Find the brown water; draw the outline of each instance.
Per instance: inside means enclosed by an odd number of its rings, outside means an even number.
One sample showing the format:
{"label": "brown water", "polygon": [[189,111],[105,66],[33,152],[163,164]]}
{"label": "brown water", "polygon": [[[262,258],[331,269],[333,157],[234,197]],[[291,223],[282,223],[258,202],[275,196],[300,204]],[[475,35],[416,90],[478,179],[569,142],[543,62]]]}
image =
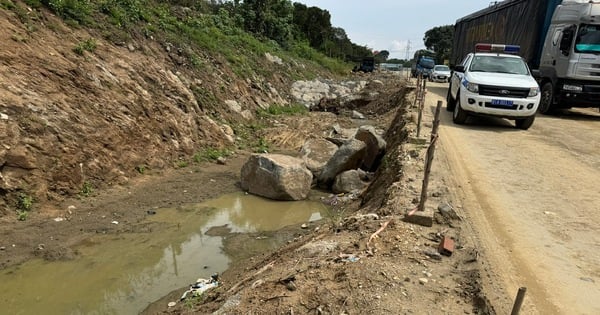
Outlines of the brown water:
{"label": "brown water", "polygon": [[[2,271],[0,275],[0,314],[137,314],[152,302],[177,289],[187,286],[198,278],[209,278],[211,274],[226,271],[232,259],[223,251],[223,236],[210,236],[206,234],[209,229],[226,225],[222,230],[241,233],[274,231],[285,226],[317,220],[326,214],[327,209],[322,203],[313,201],[277,202],[242,193],[234,193],[200,204],[179,209],[158,209],[157,214],[146,218],[160,225],[158,232],[116,235],[99,235],[90,238],[78,248],[80,255],[73,261],[51,262],[34,260],[13,268]],[[239,248],[228,248],[228,252],[236,251],[257,250],[240,244]],[[267,237],[264,244],[274,244]]]}

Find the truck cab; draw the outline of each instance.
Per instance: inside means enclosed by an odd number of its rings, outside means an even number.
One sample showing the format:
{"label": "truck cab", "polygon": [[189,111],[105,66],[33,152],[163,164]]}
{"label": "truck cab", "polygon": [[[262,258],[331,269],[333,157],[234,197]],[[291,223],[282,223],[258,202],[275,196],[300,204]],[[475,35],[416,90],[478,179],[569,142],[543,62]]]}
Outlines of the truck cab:
{"label": "truck cab", "polygon": [[598,107],[600,102],[600,6],[596,3],[589,2],[583,3],[575,1],[564,1],[555,11],[544,42],[543,51],[540,62],[542,98],[539,111],[543,113],[549,113],[558,108],[583,107]]}
{"label": "truck cab", "polygon": [[447,110],[453,112],[453,121],[457,124],[464,124],[470,115],[492,116],[514,120],[517,128],[526,130],[533,124],[540,101],[540,89],[524,59],[517,55],[520,47],[512,45],[484,44],[476,44],[474,53],[469,53],[455,69],[451,78],[447,96]]}
{"label": "truck cab", "polygon": [[366,72],[364,73],[373,72],[375,69],[375,61],[374,57],[364,57],[360,62],[360,64],[354,67],[353,72]]}
{"label": "truck cab", "polygon": [[418,50],[415,54],[413,64],[411,68],[411,73],[412,77],[417,77],[421,75],[426,78],[428,78],[431,72],[435,65],[435,61],[434,58],[435,54],[433,51],[425,50]]}

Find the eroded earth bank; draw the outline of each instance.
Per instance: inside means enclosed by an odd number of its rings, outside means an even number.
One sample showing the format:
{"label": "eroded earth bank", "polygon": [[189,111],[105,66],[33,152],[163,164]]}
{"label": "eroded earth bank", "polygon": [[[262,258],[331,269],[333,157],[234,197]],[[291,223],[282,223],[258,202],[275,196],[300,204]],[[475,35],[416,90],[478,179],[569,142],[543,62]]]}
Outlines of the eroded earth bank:
{"label": "eroded earth bank", "polygon": [[[493,305],[511,305],[504,293],[482,292],[487,266],[478,251],[469,226],[459,208],[455,207],[443,171],[434,169],[428,191],[427,209],[435,213],[433,227],[404,222],[404,218],[419,202],[426,148],[430,142],[431,110],[426,110],[420,137],[416,139],[413,86],[400,73],[349,74],[342,77],[326,73],[313,64],[265,53],[260,55],[251,78],[240,79],[224,57],[200,51],[191,52],[205,67],[198,70],[186,58],[189,47],[180,47],[164,39],[139,37],[116,46],[102,39],[102,35],[80,28],[70,29],[55,16],[43,10],[31,10],[32,19],[26,25],[10,10],[0,10],[0,62],[0,270],[13,273],[21,264],[37,260],[53,263],[82,259],[82,246],[95,246],[91,239],[98,235],[136,237],[175,228],[147,220],[158,209],[186,206],[240,190],[240,170],[251,154],[265,151],[297,156],[307,140],[324,139],[337,146],[352,138],[358,126],[370,125],[386,142],[385,154],[366,177],[368,187],[357,192],[333,196],[328,188],[315,189],[331,212],[321,220],[287,228],[285,246],[272,251],[241,258],[219,277],[219,286],[197,298],[178,301],[189,283],[149,306],[145,313],[221,313],[414,314],[494,314]],[[73,47],[90,37],[99,38],[94,52],[73,53]],[[444,236],[454,241],[452,256],[440,255],[438,246]],[[272,108],[296,108],[297,104],[314,110],[291,115],[274,112]],[[53,25],[31,32],[30,25]]]}

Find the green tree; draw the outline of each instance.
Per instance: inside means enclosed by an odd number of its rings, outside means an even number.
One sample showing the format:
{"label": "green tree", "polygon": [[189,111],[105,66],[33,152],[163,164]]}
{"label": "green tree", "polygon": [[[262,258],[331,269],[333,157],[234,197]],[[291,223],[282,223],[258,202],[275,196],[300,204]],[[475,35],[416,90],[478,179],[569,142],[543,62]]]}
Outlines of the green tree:
{"label": "green tree", "polygon": [[389,57],[390,54],[388,50],[383,50],[378,52],[374,55],[376,63],[381,63],[386,62]]}
{"label": "green tree", "polygon": [[287,0],[244,0],[241,5],[241,13],[245,29],[250,32],[276,41],[281,45],[286,47],[292,38],[293,7],[291,1]]}
{"label": "green tree", "polygon": [[301,39],[307,39],[311,47],[318,49],[322,49],[326,41],[332,37],[333,33],[332,25],[330,21],[331,17],[330,13],[326,10],[321,9],[317,7],[307,7],[306,5],[299,3],[294,3],[293,22],[298,31],[297,33]]}
{"label": "green tree", "polygon": [[423,39],[425,45],[427,49],[432,50],[436,53],[436,62],[441,64],[444,60],[448,60],[450,57],[452,47],[454,32],[454,25],[446,25],[444,26],[438,26],[433,28],[426,31],[425,35]]}

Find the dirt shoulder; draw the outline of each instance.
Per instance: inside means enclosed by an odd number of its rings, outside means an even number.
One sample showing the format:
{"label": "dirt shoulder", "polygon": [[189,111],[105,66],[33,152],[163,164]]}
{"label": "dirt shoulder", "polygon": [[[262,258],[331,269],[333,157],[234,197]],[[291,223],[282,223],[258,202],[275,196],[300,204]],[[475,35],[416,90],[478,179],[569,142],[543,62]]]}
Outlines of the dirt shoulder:
{"label": "dirt shoulder", "polygon": [[77,254],[75,249],[80,242],[97,233],[110,234],[146,231],[146,226],[140,222],[154,209],[168,207],[177,207],[184,204],[197,203],[231,192],[239,191],[239,171],[249,153],[240,151],[236,155],[228,158],[226,165],[207,162],[182,168],[156,172],[149,170],[143,175],[129,181],[127,185],[113,187],[107,190],[92,192],[90,196],[65,200],[58,204],[45,204],[43,208],[31,213],[26,221],[17,221],[12,217],[3,217],[0,223],[1,246],[5,249],[0,251],[0,269],[20,263],[37,256],[49,260],[74,259]]}
{"label": "dirt shoulder", "polygon": [[[430,311],[454,314],[494,314],[481,288],[481,263],[468,228],[459,216],[436,215],[433,227],[425,227],[404,222],[402,217],[416,206],[420,193],[424,161],[431,124],[431,114],[425,115],[421,140],[415,140],[415,111],[409,107],[413,96],[392,83],[389,89],[382,89],[376,98],[356,109],[367,114],[367,121],[353,120],[344,114],[339,116],[328,113],[313,113],[300,117],[278,118],[271,128],[265,129],[262,135],[284,151],[294,152],[306,137],[323,136],[337,122],[345,129],[369,122],[386,130],[388,153],[368,191],[358,200],[333,205],[332,217],[310,226],[285,246],[272,253],[266,253],[241,262],[220,276],[220,287],[192,303],[179,303],[175,308],[166,308],[168,302],[177,300],[187,288],[172,293],[149,307],[145,313],[207,313],[215,311],[230,313],[323,313],[397,314],[420,313]],[[151,228],[142,222],[150,210],[197,202],[238,190],[239,172],[249,153],[238,151],[224,166],[212,163],[194,164],[183,168],[160,172],[151,170],[123,185],[92,193],[89,197],[70,199],[55,205],[46,205],[42,211],[34,212],[24,223],[5,219],[0,226],[4,250],[0,251],[3,268],[38,256],[50,260],[77,258],[76,245],[95,233],[122,233],[146,231]],[[443,173],[432,175],[427,207],[434,212],[442,204],[454,204]],[[450,237],[455,243],[454,253],[449,257],[436,254],[442,236]],[[56,223],[55,218],[66,219]]]}
{"label": "dirt shoulder", "polygon": [[[387,113],[369,118],[389,123],[386,138],[390,146],[386,158],[362,203],[339,203],[332,207],[336,216],[309,227],[307,232],[273,253],[247,260],[231,268],[220,276],[220,286],[190,303],[178,303],[175,307],[165,308],[168,302],[176,302],[186,288],[171,294],[148,308],[144,314],[218,313],[303,314],[406,314],[427,312],[457,314],[496,314],[481,289],[481,262],[468,225],[460,219],[462,214],[450,210],[446,216],[436,214],[433,226],[427,227],[404,222],[405,213],[415,208],[419,196],[427,141],[411,139],[415,132],[415,111],[409,108],[410,97],[403,98],[401,103],[389,95],[381,98],[393,105]],[[445,172],[437,170],[431,180],[427,208],[435,213],[439,205],[452,205],[453,197],[446,183]],[[456,246],[450,257],[438,255],[438,246],[443,236],[451,238]],[[424,119],[423,131],[431,128],[431,114]],[[421,139],[429,139],[429,131],[424,131]]]}

